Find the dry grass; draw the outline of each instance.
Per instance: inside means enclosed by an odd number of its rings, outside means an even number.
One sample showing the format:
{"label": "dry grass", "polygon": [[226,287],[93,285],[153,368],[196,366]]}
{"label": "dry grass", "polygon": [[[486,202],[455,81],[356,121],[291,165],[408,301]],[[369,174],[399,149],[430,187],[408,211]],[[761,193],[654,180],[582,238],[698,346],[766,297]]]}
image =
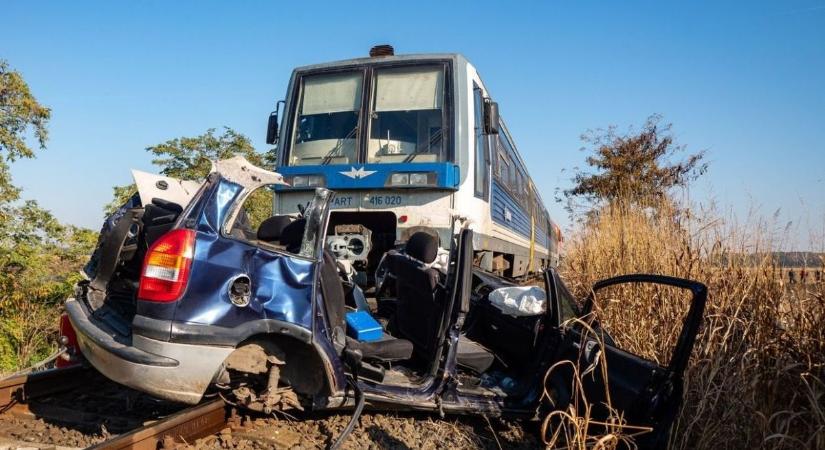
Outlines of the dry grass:
{"label": "dry grass", "polygon": [[[657,273],[698,280],[709,286],[709,296],[704,319],[685,379],[684,407],[677,419],[670,447],[674,449],[747,448],[825,448],[825,282],[789,285],[780,268],[767,258],[756,263],[745,256],[774,250],[782,239],[763,221],[748,227],[704,211],[701,217],[665,204],[658,213],[616,207],[606,209],[565,243],[564,276],[575,292],[583,297],[596,280],[625,273]],[[670,292],[648,289],[632,293],[625,291],[597,299],[597,315],[619,344],[630,351],[665,363],[678,335],[687,306],[685,299]]]}
{"label": "dry grass", "polygon": [[[597,420],[593,411],[593,406],[587,396],[582,380],[598,371],[603,379],[609,379],[606,360],[598,356],[593,364],[583,368],[579,361],[575,362],[563,360],[551,366],[545,374],[543,400],[549,402],[552,408],[554,395],[547,391],[553,387],[551,380],[556,371],[563,372],[568,368],[572,374],[570,390],[572,394],[571,403],[564,408],[555,408],[543,419],[540,434],[548,449],[586,449],[603,450],[619,448],[635,448],[635,437],[650,432],[650,428],[630,424],[623,418],[623,413],[612,405],[610,393],[606,385],[604,391],[608,415],[605,420]],[[589,320],[572,319],[563,326],[578,326],[583,330],[582,338],[595,339],[600,347],[605,344],[602,334],[595,331],[589,324]]]}

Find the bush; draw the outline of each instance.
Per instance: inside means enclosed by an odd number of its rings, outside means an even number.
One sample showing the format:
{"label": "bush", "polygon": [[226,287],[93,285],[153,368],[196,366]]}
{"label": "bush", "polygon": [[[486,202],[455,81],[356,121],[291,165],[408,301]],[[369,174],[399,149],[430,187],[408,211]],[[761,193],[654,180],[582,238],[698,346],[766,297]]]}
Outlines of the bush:
{"label": "bush", "polygon": [[96,239],[97,233],[84,229],[59,224],[48,212],[39,208],[35,202],[28,202],[20,207],[9,209],[8,220],[0,230],[0,317],[0,373],[14,371],[38,361],[57,349],[57,325],[63,301],[72,294],[74,284],[81,279],[80,269],[87,260]]}

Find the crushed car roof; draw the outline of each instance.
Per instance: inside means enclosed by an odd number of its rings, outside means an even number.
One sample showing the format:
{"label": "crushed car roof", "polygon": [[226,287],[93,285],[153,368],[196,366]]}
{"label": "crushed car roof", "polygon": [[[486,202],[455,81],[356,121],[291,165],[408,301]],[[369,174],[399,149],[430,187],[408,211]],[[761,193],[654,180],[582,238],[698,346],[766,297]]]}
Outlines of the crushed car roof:
{"label": "crushed car roof", "polygon": [[252,188],[264,185],[278,184],[283,185],[288,185],[281,174],[260,168],[252,164],[241,155],[231,158],[217,161],[213,163],[213,171],[217,171],[221,176],[230,181],[241,185],[247,188]]}

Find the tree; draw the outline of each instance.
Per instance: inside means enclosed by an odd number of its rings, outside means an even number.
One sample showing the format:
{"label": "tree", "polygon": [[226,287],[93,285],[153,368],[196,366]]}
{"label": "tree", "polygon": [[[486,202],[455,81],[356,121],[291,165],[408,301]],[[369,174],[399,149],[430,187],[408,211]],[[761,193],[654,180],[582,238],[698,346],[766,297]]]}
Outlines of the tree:
{"label": "tree", "polygon": [[572,214],[582,203],[591,210],[601,205],[619,203],[647,207],[666,197],[673,188],[686,186],[706,171],[708,165],[702,162],[704,152],[690,154],[683,160],[675,162],[669,161],[672,157],[685,151],[685,147],[675,144],[670,124],[660,125],[661,115],[651,115],[638,133],[631,128],[626,134],[619,134],[614,126],[585,133],[581,138],[587,145],[581,149],[592,154],[586,158],[587,165],[597,170],[592,172],[576,169],[573,179],[574,186],[563,193],[568,202],[568,209]]}
{"label": "tree", "polygon": [[[222,135],[216,135],[214,127],[203,134],[195,137],[184,137],[172,139],[160,144],[145,148],[155,157],[151,162],[160,168],[161,174],[175,178],[189,180],[201,180],[209,173],[212,161],[229,158],[237,154],[244,156],[251,163],[260,167],[270,167],[274,165],[275,159],[274,151],[260,153],[256,151],[248,137],[225,126]],[[256,224],[270,215],[272,210],[272,195],[265,192],[257,192],[249,201],[247,210],[253,214],[252,223]],[[114,186],[114,200],[105,207],[107,215],[122,205],[137,189],[133,184],[126,186]]]}
{"label": "tree", "polygon": [[0,372],[14,369],[40,359],[55,348],[56,324],[60,302],[72,294],[74,283],[80,278],[79,269],[87,259],[96,239],[96,233],[78,227],[63,225],[48,211],[43,209],[33,200],[20,202],[21,190],[13,185],[9,163],[21,158],[34,158],[35,152],[25,139],[32,134],[42,150],[48,138],[47,127],[51,110],[39,103],[31,93],[21,74],[10,69],[5,61],[0,60]]}
{"label": "tree", "polygon": [[30,158],[34,156],[34,152],[27,144],[24,138],[27,131],[32,128],[41,148],[45,148],[45,144],[48,138],[47,125],[51,114],[50,109],[40,104],[31,93],[27,84],[20,73],[9,68],[8,63],[4,60],[0,60],[0,148],[6,152],[5,157],[13,161],[19,157]]}
{"label": "tree", "polygon": [[[0,208],[18,199],[20,192],[12,183],[8,162],[14,161],[19,158],[34,158],[34,152],[27,143],[25,138],[30,129],[34,134],[41,149],[45,148],[45,144],[48,138],[47,125],[51,114],[50,109],[40,104],[31,93],[28,85],[20,73],[11,69],[6,61],[0,59]],[[8,211],[0,210],[0,220],[8,219]]]}

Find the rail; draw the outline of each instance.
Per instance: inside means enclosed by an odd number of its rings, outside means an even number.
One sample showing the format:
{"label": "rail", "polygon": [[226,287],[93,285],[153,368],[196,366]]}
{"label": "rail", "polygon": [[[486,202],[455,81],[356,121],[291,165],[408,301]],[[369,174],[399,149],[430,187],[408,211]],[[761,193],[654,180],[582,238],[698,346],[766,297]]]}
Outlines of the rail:
{"label": "rail", "polygon": [[[227,409],[223,400],[217,399],[188,408],[179,411],[108,439],[89,448],[100,450],[122,450],[129,449],[142,450],[168,448],[216,433],[227,426]],[[37,417],[38,408],[30,408],[30,402],[36,399],[66,392],[84,385],[96,371],[83,365],[68,368],[52,369],[12,377],[0,380],[0,414],[9,414],[16,417]],[[67,410],[63,415],[70,414],[72,410]]]}
{"label": "rail", "polygon": [[32,399],[69,390],[80,385],[84,381],[84,376],[92,370],[83,366],[73,366],[67,368],[46,370],[38,372],[14,376],[0,380],[0,413],[5,413],[11,411],[27,410],[26,403]]}
{"label": "rail", "polygon": [[225,403],[220,398],[209,402],[186,409],[163,419],[132,431],[115,437],[89,448],[95,450],[122,450],[126,449],[143,450],[154,450],[160,447],[172,447],[178,443],[185,443],[217,432],[227,426],[227,415]]}

